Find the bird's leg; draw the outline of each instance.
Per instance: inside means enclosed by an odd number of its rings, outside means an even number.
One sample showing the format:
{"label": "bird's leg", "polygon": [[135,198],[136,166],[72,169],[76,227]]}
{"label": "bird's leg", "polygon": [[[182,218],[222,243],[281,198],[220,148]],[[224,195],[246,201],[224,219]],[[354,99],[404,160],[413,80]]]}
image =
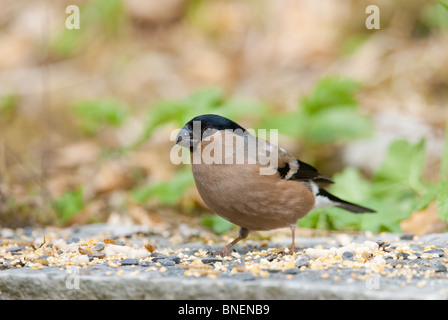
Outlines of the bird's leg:
{"label": "bird's leg", "polygon": [[248,235],[250,230],[240,227],[239,232],[239,236],[232,241],[221,249],[220,251],[215,254],[218,255],[225,256],[229,255],[230,251],[231,246],[232,247],[241,240],[245,239]]}
{"label": "bird's leg", "polygon": [[292,243],[290,248],[291,254],[295,252],[296,249],[295,244],[295,232],[296,226],[295,224],[291,224],[290,227],[291,232],[292,236]]}

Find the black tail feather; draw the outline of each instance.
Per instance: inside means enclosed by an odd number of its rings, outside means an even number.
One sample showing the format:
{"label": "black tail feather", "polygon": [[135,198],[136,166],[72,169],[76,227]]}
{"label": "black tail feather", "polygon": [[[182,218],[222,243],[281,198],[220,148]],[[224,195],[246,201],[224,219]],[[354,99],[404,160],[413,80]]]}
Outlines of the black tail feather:
{"label": "black tail feather", "polygon": [[323,189],[319,188],[319,190],[318,194],[327,198],[334,203],[335,206],[346,210],[355,213],[372,213],[377,212],[373,210],[353,203],[343,200],[331,194]]}

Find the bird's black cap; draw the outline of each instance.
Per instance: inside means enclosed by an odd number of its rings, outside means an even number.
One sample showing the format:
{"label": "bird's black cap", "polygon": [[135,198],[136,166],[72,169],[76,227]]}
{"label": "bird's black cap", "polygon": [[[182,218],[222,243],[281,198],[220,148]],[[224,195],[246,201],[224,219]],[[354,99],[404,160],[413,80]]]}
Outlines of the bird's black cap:
{"label": "bird's black cap", "polygon": [[243,131],[243,132],[247,130],[245,129],[233,121],[229,119],[219,115],[213,114],[205,114],[196,117],[189,121],[186,125],[189,129],[193,128],[193,122],[200,122],[202,131],[207,128],[212,128],[218,130],[224,130],[228,129],[235,130],[239,129]]}

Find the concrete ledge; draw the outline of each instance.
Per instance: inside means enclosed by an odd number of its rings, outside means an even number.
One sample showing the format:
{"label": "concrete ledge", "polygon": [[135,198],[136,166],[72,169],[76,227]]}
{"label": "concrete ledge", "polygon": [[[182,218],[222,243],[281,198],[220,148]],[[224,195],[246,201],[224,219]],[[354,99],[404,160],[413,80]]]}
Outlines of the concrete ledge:
{"label": "concrete ledge", "polygon": [[79,275],[78,280],[74,281],[74,277],[60,270],[53,270],[49,269],[39,271],[20,269],[4,270],[0,272],[0,299],[196,299],[200,300],[217,299],[260,299],[264,300],[283,299],[430,299],[446,299],[447,295],[445,290],[448,286],[448,279],[431,279],[423,288],[419,288],[415,281],[402,287],[403,279],[388,279],[384,277],[377,277],[377,286],[371,281],[355,281],[348,284],[345,278],[337,282],[326,279],[321,279],[319,273],[304,272],[301,276],[291,280],[277,279],[263,279],[259,278],[252,280],[226,279],[190,278],[170,276],[158,278],[151,274],[141,273],[137,275],[127,274],[120,276],[108,276],[101,274],[95,274]]}
{"label": "concrete ledge", "polygon": [[[416,240],[400,239],[400,235],[377,235],[368,238],[371,242],[386,238],[393,239],[385,272],[372,272],[366,267],[345,267],[342,258],[335,264],[325,269],[318,269],[299,265],[297,260],[304,258],[303,249],[295,258],[296,268],[278,269],[262,266],[264,273],[252,273],[245,260],[248,250],[237,245],[238,258],[216,260],[227,266],[223,271],[212,275],[198,276],[185,274],[192,259],[165,256],[159,261],[160,256],[154,255],[146,259],[133,259],[119,258],[113,266],[104,258],[99,258],[95,264],[90,265],[52,266],[47,264],[38,269],[28,268],[26,263],[19,265],[14,264],[12,259],[19,257],[26,257],[26,249],[33,253],[39,252],[30,244],[17,247],[7,244],[16,235],[8,230],[2,244],[3,261],[0,265],[0,299],[176,299],[218,300],[241,299],[267,300],[284,299],[448,299],[447,246],[448,234],[435,234],[422,237]],[[101,232],[107,231],[112,237],[117,236],[106,225],[82,227],[63,231],[87,241]],[[335,239],[331,237],[323,238],[298,238],[297,240],[304,248],[337,246]],[[200,243],[190,243],[173,248],[174,252],[198,251],[206,247]],[[136,233],[145,232],[138,228],[128,228],[120,227],[116,233],[129,239]],[[206,267],[210,270],[215,270],[214,259],[204,262],[205,257],[185,256],[199,261],[199,267]],[[421,253],[421,257],[416,257],[412,260],[398,256],[401,249]],[[269,251],[273,261],[286,259],[279,250]],[[353,236],[355,241],[361,243],[368,237],[362,236]],[[284,248],[283,244],[269,244],[268,248]],[[169,246],[165,238],[156,236],[164,246]],[[238,272],[231,272],[237,266],[242,266]],[[424,256],[425,252],[430,252],[430,258]],[[382,249],[376,254],[387,254]]]}

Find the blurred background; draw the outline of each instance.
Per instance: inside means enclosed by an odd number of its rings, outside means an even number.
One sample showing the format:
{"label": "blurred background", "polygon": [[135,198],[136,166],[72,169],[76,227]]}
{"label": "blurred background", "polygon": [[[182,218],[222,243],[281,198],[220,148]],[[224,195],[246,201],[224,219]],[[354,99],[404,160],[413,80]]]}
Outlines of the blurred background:
{"label": "blurred background", "polygon": [[[330,190],[340,197],[377,209],[376,215],[355,215],[333,208],[313,212],[299,222],[301,228],[329,230],[424,233],[445,231],[448,217],[448,150],[445,137],[448,114],[448,4],[443,1],[413,0],[378,1],[244,0],[169,0],[161,1],[129,0],[51,1],[0,0],[0,172],[0,227],[19,227],[41,225],[65,226],[98,222],[145,224],[161,232],[180,225],[208,229],[221,234],[233,226],[215,215],[205,207],[195,189],[190,167],[170,163],[171,133],[197,114],[215,113],[230,117],[246,128],[279,129],[279,144],[336,181]],[[372,4],[379,6],[379,29],[366,29],[366,7]],[[67,29],[73,18],[66,8],[73,4],[79,7],[79,29]]]}

